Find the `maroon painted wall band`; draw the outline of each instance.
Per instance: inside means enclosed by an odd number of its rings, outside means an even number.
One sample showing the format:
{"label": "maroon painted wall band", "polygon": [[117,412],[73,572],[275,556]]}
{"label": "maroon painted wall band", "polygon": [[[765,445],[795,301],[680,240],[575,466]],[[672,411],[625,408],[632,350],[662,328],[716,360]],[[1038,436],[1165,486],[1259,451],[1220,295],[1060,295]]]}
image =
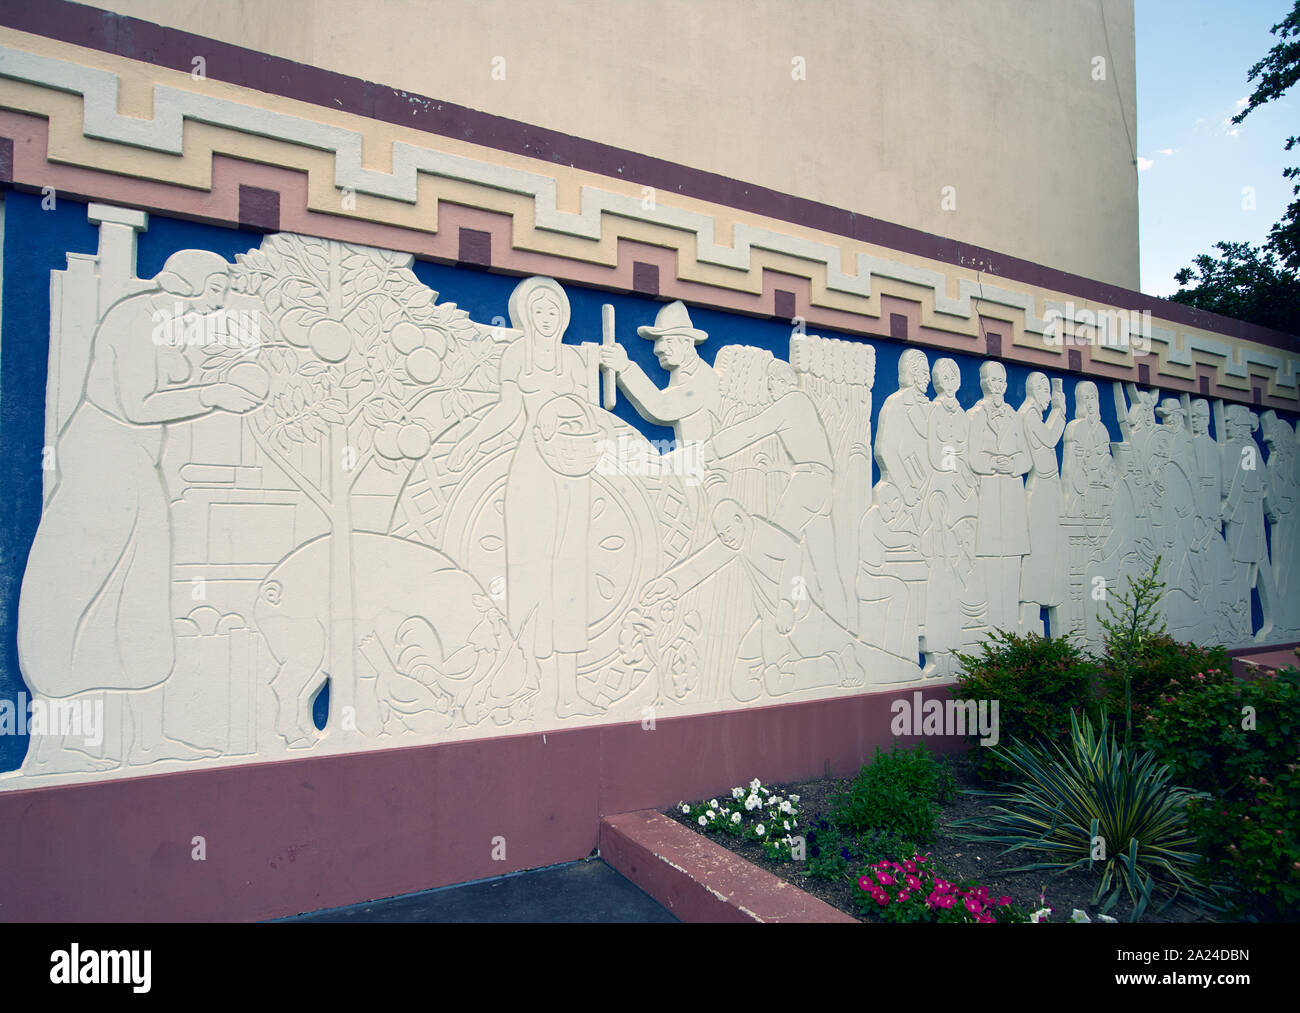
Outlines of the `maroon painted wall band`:
{"label": "maroon painted wall band", "polygon": [[[636,722],[348,754],[251,763],[111,780],[0,792],[0,853],[6,857],[0,881],[0,921],[213,921],[262,919],[351,904],[587,857],[598,844],[601,817],[720,794],[755,777],[775,783],[851,774],[890,739],[891,701],[922,692],[927,699],[947,699],[948,686],[907,687],[892,691],[657,720],[652,730]],[[963,747],[960,738],[928,738],[928,745],[940,753]],[[205,860],[194,860],[194,837],[204,838]],[[504,839],[505,862],[493,859],[497,837]]]}
{"label": "maroon painted wall band", "polygon": [[958,266],[974,267],[994,275],[1139,312],[1144,311],[1181,324],[1288,350],[1297,348],[1296,337],[976,246],[676,163],[318,68],[171,28],[63,0],[0,0],[0,25],[188,73],[194,56],[201,51],[209,78],[440,135],[635,182]]}

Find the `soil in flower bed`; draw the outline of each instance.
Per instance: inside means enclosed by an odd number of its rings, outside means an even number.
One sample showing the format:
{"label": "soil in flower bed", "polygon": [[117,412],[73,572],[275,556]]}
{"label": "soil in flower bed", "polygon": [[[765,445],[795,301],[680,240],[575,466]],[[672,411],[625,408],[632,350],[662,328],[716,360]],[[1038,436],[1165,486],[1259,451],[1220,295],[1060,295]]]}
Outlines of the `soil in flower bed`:
{"label": "soil in flower bed", "polygon": [[[988,887],[991,897],[1006,896],[1027,913],[1045,906],[1053,909],[1051,922],[1068,922],[1074,909],[1081,909],[1097,922],[1100,905],[1091,905],[1094,877],[1086,871],[1065,874],[1046,870],[1015,872],[1011,870],[1038,860],[1022,851],[1002,856],[998,846],[959,840],[953,822],[990,815],[996,802],[966,793],[984,786],[973,775],[964,757],[953,757],[949,760],[958,789],[953,801],[941,806],[935,840],[919,848],[958,882],[970,880]],[[856,879],[867,861],[850,860],[850,876],[832,881],[807,875],[800,861],[773,861],[765,856],[762,845],[723,834],[700,834],[862,922],[879,922],[883,919],[861,913],[854,899],[860,892]],[[775,793],[800,795],[798,832],[805,833],[833,811],[833,794],[848,783],[845,778],[827,778],[795,784],[767,785]],[[1176,901],[1157,914],[1145,912],[1140,922],[1185,922],[1214,921],[1222,915]],[[1106,914],[1121,922],[1128,921],[1133,907],[1125,894]],[[697,833],[702,829],[676,806],[664,813]],[[889,856],[900,862],[912,855]]]}

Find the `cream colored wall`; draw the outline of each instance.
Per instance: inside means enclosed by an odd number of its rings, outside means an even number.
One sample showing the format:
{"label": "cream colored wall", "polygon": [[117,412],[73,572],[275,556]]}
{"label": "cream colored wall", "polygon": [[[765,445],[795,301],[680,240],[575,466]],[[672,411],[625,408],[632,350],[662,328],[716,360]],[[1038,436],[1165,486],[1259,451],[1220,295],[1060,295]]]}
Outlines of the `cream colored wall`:
{"label": "cream colored wall", "polygon": [[[568,1],[559,5],[505,0],[99,0],[103,8],[355,76],[671,160],[1135,289],[1138,285],[1137,180],[1132,151],[1135,117],[1133,0],[908,0],[725,0]],[[956,187],[956,211],[940,206],[945,186]],[[806,59],[806,80],[791,79],[794,56]],[[1093,80],[1093,59],[1106,57],[1105,81]],[[505,80],[492,79],[495,57],[504,57]]]}

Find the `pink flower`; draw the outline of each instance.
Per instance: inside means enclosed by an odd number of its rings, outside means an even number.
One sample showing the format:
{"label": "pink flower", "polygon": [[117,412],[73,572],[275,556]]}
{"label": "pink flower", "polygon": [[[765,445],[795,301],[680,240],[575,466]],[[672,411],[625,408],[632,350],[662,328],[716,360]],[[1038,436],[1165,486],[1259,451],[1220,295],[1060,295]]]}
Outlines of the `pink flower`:
{"label": "pink flower", "polygon": [[897,902],[901,902],[907,900],[910,895],[907,890],[900,891],[896,897]]}
{"label": "pink flower", "polygon": [[888,905],[890,901],[888,894],[884,890],[879,890],[873,893],[873,896],[877,903],[883,906]]}
{"label": "pink flower", "polygon": [[983,906],[979,899],[973,896],[968,896],[964,903],[967,910],[973,914],[978,914],[982,911]]}
{"label": "pink flower", "polygon": [[946,909],[950,908],[954,905],[956,898],[950,894],[936,895],[935,902],[935,906]]}
{"label": "pink flower", "polygon": [[996,902],[997,906],[1005,906],[1011,904],[1011,898],[1008,896],[1005,896],[998,898]]}
{"label": "pink flower", "polygon": [[920,879],[913,875],[907,875],[905,880],[907,885],[910,889],[919,889],[921,885]]}
{"label": "pink flower", "polygon": [[945,893],[952,889],[952,884],[939,878],[936,878],[935,883],[936,892]]}
{"label": "pink flower", "polygon": [[871,883],[869,877],[864,875],[858,879],[858,885],[861,890],[869,892],[874,892],[875,888],[874,884]]}
{"label": "pink flower", "polygon": [[876,876],[877,880],[883,885],[894,885],[894,878],[890,875],[882,871],[877,871]]}

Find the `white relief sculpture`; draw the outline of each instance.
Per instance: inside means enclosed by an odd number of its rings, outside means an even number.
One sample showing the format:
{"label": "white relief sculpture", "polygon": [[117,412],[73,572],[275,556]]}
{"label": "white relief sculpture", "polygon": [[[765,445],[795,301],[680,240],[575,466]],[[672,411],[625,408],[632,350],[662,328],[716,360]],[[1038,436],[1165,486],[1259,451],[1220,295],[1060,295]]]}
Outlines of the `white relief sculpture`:
{"label": "white relief sculpture", "polygon": [[1068,591],[1063,620],[1066,630],[1078,635],[1090,646],[1099,645],[1102,632],[1098,621],[1106,614],[1104,607],[1106,590],[1116,576],[1101,566],[1108,556],[1107,545],[1112,533],[1111,517],[1115,494],[1116,471],[1110,448],[1110,435],[1101,419],[1099,391],[1093,381],[1079,381],[1075,387],[1075,415],[1063,431],[1062,478],[1064,497],[1063,513],[1067,542]]}
{"label": "white relief sculpture", "polygon": [[488,414],[459,439],[446,462],[451,471],[461,471],[486,440],[501,434],[523,414],[525,427],[511,462],[504,500],[506,549],[507,615],[535,658],[554,670],[537,676],[539,682],[558,686],[557,717],[599,713],[603,708],[579,695],[576,658],[588,647],[587,581],[573,576],[587,573],[591,480],[602,442],[609,437],[576,393],[587,391],[587,365],[576,348],[560,343],[569,323],[569,302],[561,287],[551,279],[531,278],[521,282],[510,297],[510,321],[523,335],[502,354],[500,372],[501,398]]}
{"label": "white relief sculpture", "polygon": [[600,360],[601,366],[616,372],[619,385],[642,417],[661,425],[672,425],[678,444],[705,440],[714,432],[720,411],[718,383],[713,369],[698,356],[695,346],[707,340],[707,333],[693,326],[686,306],[679,301],[664,306],[657,315],[654,326],[638,326],[639,336],[654,341],[654,352],[662,367],[669,372],[669,384],[661,391],[638,365],[630,361],[621,345],[615,343],[601,347]]}
{"label": "white relief sculpture", "polygon": [[959,669],[955,651],[971,651],[987,631],[986,614],[986,589],[980,582],[975,553],[976,523],[975,516],[963,516],[951,524],[946,519],[952,510],[943,491],[934,490],[927,500],[928,524],[921,536],[921,551],[928,564],[923,645],[926,658],[926,676],[932,678],[947,679],[955,677]]}
{"label": "white relief sculpture", "polygon": [[976,554],[984,571],[988,602],[988,622],[996,629],[1012,629],[1018,621],[1020,581],[1022,558],[1029,550],[1029,530],[1023,478],[1032,465],[1022,420],[1004,399],[1007,383],[1005,369],[998,361],[985,361],[980,368],[980,384],[984,395],[969,412],[971,469],[980,477],[980,508],[977,533]]}
{"label": "white relief sculpture", "polygon": [[960,371],[955,361],[949,358],[940,358],[933,367],[932,380],[936,394],[929,411],[928,444],[931,473],[929,490],[942,492],[946,501],[945,516],[948,523],[953,524],[963,518],[976,516],[978,507],[978,484],[970,469],[969,450],[969,420],[957,397],[961,384]]}
{"label": "white relief sculpture", "polygon": [[954,651],[961,649],[968,639],[965,627],[983,618],[985,597],[973,571],[974,520],[978,512],[978,484],[969,462],[969,420],[957,397],[961,384],[961,373],[954,359],[942,358],[935,362],[931,375],[935,393],[929,413],[928,452],[931,474],[922,517],[921,550],[928,567],[924,588],[923,644],[928,677],[949,678],[957,672]]}
{"label": "white relief sculpture", "polygon": [[895,656],[912,661],[918,654],[921,604],[918,596],[914,594],[907,578],[924,571],[925,563],[921,553],[920,535],[904,505],[902,494],[890,483],[882,481],[873,490],[873,504],[863,517],[859,541],[861,555],[856,585],[859,613],[859,634],[863,640]]}
{"label": "white relief sculpture", "polygon": [[1154,462],[1153,486],[1156,496],[1153,512],[1159,516],[1152,526],[1159,539],[1157,550],[1162,562],[1161,577],[1166,586],[1162,601],[1168,630],[1180,640],[1199,640],[1206,631],[1208,606],[1212,606],[1201,547],[1197,544],[1196,481],[1192,435],[1186,423],[1191,403],[1165,397],[1155,409],[1161,420],[1161,439],[1152,443],[1159,448]]}
{"label": "white relief sculpture", "polygon": [[[712,632],[703,645],[704,693],[708,699],[748,701],[758,689],[746,673],[733,672],[735,659],[742,640],[757,613],[751,582],[739,567],[725,567],[708,582],[682,596],[680,609],[699,609],[705,628]],[[698,512],[689,547],[691,553],[714,541],[717,537],[712,515],[718,501],[729,497],[738,501],[747,512],[763,518],[771,514],[784,491],[787,480],[774,465],[787,456],[774,434],[706,469],[703,487],[707,508]],[[772,388],[767,376],[775,355],[766,350],[744,345],[727,345],[719,350],[714,365],[719,384],[721,415],[717,425],[724,427],[743,423],[772,406]]]}
{"label": "white relief sculpture", "polygon": [[1155,470],[1150,454],[1152,440],[1158,435],[1153,408],[1158,392],[1147,392],[1129,383],[1127,399],[1124,385],[1116,381],[1113,391],[1122,440],[1110,446],[1118,474],[1117,497],[1113,509],[1113,531],[1106,569],[1114,573],[1121,588],[1126,588],[1129,580],[1138,578],[1153,567],[1157,553],[1152,514],[1155,497],[1152,486]]}
{"label": "white relief sculpture", "polygon": [[[484,589],[442,553],[426,546],[374,533],[353,533],[356,598],[351,616],[357,639],[359,681],[375,701],[381,727],[396,714],[410,718],[430,710],[446,716],[437,727],[477,723],[491,711],[521,714],[540,687],[527,681],[524,661],[505,629],[493,620]],[[320,576],[327,571],[333,551],[330,534],[304,544],[273,569],[260,586],[254,618],[279,666],[271,684],[277,699],[277,730],[291,747],[310,746],[318,734],[311,717],[312,699],[328,669],[333,588]]]}
{"label": "white relief sculpture", "polygon": [[774,359],[768,366],[768,387],[772,403],[756,415],[718,430],[703,446],[705,465],[713,458],[726,459],[770,437],[775,437],[786,457],[777,466],[790,477],[768,520],[788,533],[806,549],[812,565],[812,574],[798,573],[817,603],[840,625],[848,626],[848,604],[839,576],[831,514],[835,478],[830,443],[818,409],[808,394],[798,389],[795,371],[789,363]]}
{"label": "white relief sculpture", "polygon": [[1261,415],[1261,425],[1264,441],[1269,451],[1267,466],[1272,513],[1269,518],[1271,525],[1271,562],[1276,588],[1275,634],[1283,632],[1293,637],[1300,632],[1300,452],[1297,448],[1297,435],[1292,426],[1270,409]]}
{"label": "white relief sculpture", "polygon": [[1217,529],[1221,524],[1221,464],[1219,447],[1214,438],[1209,435],[1210,408],[1207,400],[1197,399],[1191,405],[1191,421],[1194,462],[1194,472],[1197,476],[1196,489],[1196,515]]}
{"label": "white relief sculpture", "polygon": [[[1045,375],[1033,374],[1020,415],[1005,402],[1005,369],[993,361],[980,368],[983,400],[963,412],[957,363],[905,348],[874,441],[869,429],[875,353],[869,343],[795,334],[787,363],[762,347],[723,345],[710,365],[695,350],[706,337],[680,303],[661,308],[652,326],[641,326],[671,378],[661,391],[613,343],[612,319],[571,323],[565,289],[550,278],[523,279],[507,301],[512,327],[483,326],[421,284],[408,255],[294,235],[271,235],[233,264],[204,251],[179,251],[155,280],[134,277],[134,237],[143,215],[94,205],[101,252],[73,255],[54,279],[46,437],[58,454],[18,608],[21,673],[38,701],[102,708],[102,737],[34,733],[23,768],[0,779],[4,788],[146,772],[643,719],[646,705],[672,713],[868,693],[873,687],[956,676],[956,655],[990,632],[1059,605],[1063,625],[1099,647],[1097,577],[1107,589],[1160,553],[1173,629],[1238,646],[1251,642],[1251,586],[1258,587],[1268,636],[1295,635],[1296,430],[1273,412],[1263,416],[1264,458],[1248,408],[1218,406],[1212,439],[1209,404],[1116,385],[1123,440],[1111,445],[1092,382],[1078,383],[1072,423]],[[674,425],[678,445],[664,453],[600,404],[599,367],[605,366],[647,421]],[[176,345],[154,341],[157,314],[175,318]],[[1058,537],[1038,535],[1055,509]],[[881,464],[882,481],[870,489],[871,457]],[[1056,478],[1054,448],[1064,439],[1064,465]]]}
{"label": "white relief sculpture", "polygon": [[750,585],[759,614],[744,636],[734,666],[732,681],[738,699],[755,699],[763,690],[774,697],[801,690],[914,680],[921,675],[916,665],[867,645],[834,620],[807,594],[800,594],[801,551],[797,542],[785,531],[762,518],[752,516],[736,500],[724,499],[714,508],[713,517],[717,538],[647,586],[642,600],[645,607],[678,596],[733,562],[740,564]]}
{"label": "white relief sculpture", "polygon": [[1059,608],[1064,598],[1059,570],[1066,553],[1065,530],[1061,522],[1065,505],[1055,449],[1065,429],[1065,399],[1060,379],[1051,384],[1046,375],[1035,370],[1025,380],[1025,398],[1019,410],[1031,466],[1025,484],[1029,550],[1023,558],[1020,582],[1020,630],[1024,633],[1044,634],[1039,609],[1048,609],[1049,632],[1054,635],[1060,632]]}
{"label": "white relief sculpture", "polygon": [[900,356],[898,368],[898,390],[887,398],[881,408],[876,437],[875,457],[881,473],[881,481],[888,482],[899,491],[915,525],[920,526],[921,508],[931,471],[929,449],[929,422],[931,403],[925,394],[931,380],[928,361],[920,349],[908,348]]}
{"label": "white relief sculpture", "polygon": [[[271,375],[267,408],[250,416],[247,428],[265,464],[282,474],[318,509],[329,535],[314,578],[329,587],[328,647],[318,686],[299,686],[287,672],[308,677],[314,645],[302,644],[303,657],[277,657],[281,667],[271,684],[277,699],[277,730],[289,746],[301,746],[315,739],[305,708],[328,675],[332,732],[340,737],[373,735],[379,731],[380,706],[374,677],[361,678],[360,645],[368,634],[358,623],[355,532],[362,527],[360,486],[371,481],[389,497],[405,471],[428,453],[433,436],[454,422],[458,408],[448,400],[483,367],[478,350],[491,343],[482,330],[452,306],[434,306],[434,296],[410,272],[411,256],[304,237],[270,236],[259,250],[239,257],[243,288],[259,299],[273,326],[256,362]],[[241,366],[217,355],[206,366],[220,376]]]}
{"label": "white relief sculpture", "polygon": [[875,377],[875,351],[869,344],[801,334],[792,336],[789,348],[790,364],[795,368],[800,388],[810,396],[818,407],[831,444],[835,477],[831,513],[840,585],[848,611],[849,628],[856,633],[858,616],[854,603],[859,526],[869,501],[872,481],[872,436],[871,429],[872,389]]}
{"label": "white relief sculpture", "polygon": [[[213,755],[163,735],[163,688],[175,664],[170,595],[171,541],[168,496],[158,465],[167,427],[217,411],[248,412],[265,396],[231,382],[197,383],[189,362],[177,348],[154,341],[158,312],[173,313],[178,302],[190,314],[209,315],[223,310],[230,287],[229,264],[216,254],[187,250],[169,257],[152,290],[126,297],[107,311],[95,332],[81,401],[57,437],[59,481],[47,503],[27,564],[20,598],[18,651],[25,680],[36,695],[59,699],[102,689],[122,694],[130,716],[130,748],[125,760],[132,765]],[[58,749],[52,737],[39,737],[27,760],[30,769],[41,772],[117,765]]]}
{"label": "white relief sculpture", "polygon": [[[1225,524],[1225,538],[1236,573],[1235,587],[1239,595],[1248,602],[1251,588],[1258,590],[1264,624],[1254,637],[1261,642],[1271,635],[1276,597],[1267,549],[1264,522],[1265,515],[1274,513],[1270,498],[1267,472],[1253,434],[1259,423],[1258,416],[1246,406],[1233,404],[1226,408],[1226,439],[1221,444],[1223,467],[1223,516]],[[1242,626],[1243,639],[1249,638],[1248,627]]]}

